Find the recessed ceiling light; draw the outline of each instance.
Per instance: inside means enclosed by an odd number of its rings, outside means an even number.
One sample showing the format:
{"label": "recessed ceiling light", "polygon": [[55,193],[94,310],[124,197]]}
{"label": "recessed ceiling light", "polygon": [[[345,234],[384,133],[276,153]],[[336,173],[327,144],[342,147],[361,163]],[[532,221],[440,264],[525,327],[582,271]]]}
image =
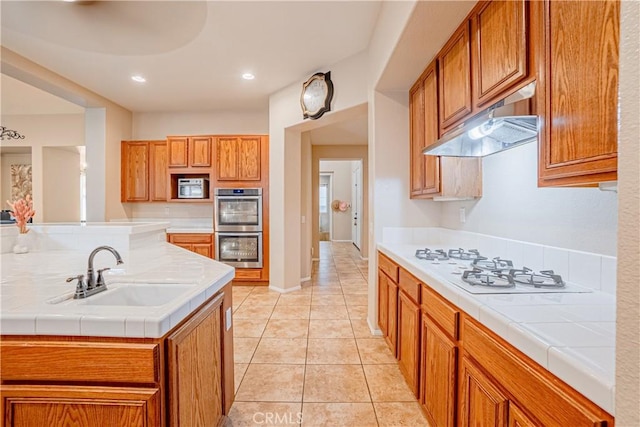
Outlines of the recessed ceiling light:
{"label": "recessed ceiling light", "polygon": [[244,73],[242,76],[243,79],[247,80],[251,80],[255,79],[255,75],[251,73]]}
{"label": "recessed ceiling light", "polygon": [[141,83],[142,83],[146,82],[146,80],[143,76],[139,75],[134,75],[130,77],[132,78],[131,79],[136,82]]}

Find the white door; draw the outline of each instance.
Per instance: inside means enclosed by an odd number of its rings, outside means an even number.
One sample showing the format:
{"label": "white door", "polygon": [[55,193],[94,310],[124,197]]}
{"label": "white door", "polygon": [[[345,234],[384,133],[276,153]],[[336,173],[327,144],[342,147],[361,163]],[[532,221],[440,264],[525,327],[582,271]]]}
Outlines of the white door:
{"label": "white door", "polygon": [[352,210],[351,208],[352,216],[352,242],[359,250],[361,246],[361,221],[362,199],[362,165],[360,160],[352,172]]}

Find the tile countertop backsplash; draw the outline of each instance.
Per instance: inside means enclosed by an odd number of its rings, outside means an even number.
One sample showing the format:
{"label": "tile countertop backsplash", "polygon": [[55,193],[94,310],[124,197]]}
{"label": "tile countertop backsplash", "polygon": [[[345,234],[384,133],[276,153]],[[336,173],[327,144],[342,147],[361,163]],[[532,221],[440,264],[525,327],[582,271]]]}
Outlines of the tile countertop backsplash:
{"label": "tile countertop backsplash", "polygon": [[[427,283],[449,300],[607,411],[614,415],[615,378],[616,258],[597,254],[575,251],[461,231],[438,228],[384,228],[382,243],[377,244],[380,250],[417,277]],[[485,256],[512,259],[515,266],[526,266],[533,269],[553,269],[575,284],[593,289],[592,293],[564,294],[471,294],[450,283],[436,272],[424,268],[424,264],[414,257],[416,248],[446,249],[452,248],[477,249]]]}
{"label": "tile countertop backsplash", "polygon": [[[166,243],[165,233],[168,223],[103,223],[98,224],[45,224],[30,226],[31,250],[25,254],[12,254],[11,247],[17,234],[16,226],[0,226],[2,245],[0,285],[0,334],[69,335],[160,338],[234,277],[234,268]],[[116,266],[113,255],[105,251],[99,252],[94,259],[94,268],[112,267],[105,275],[106,284],[114,288],[131,284],[177,284],[185,286],[186,291],[166,304],[153,306],[83,305],[84,300],[69,300],[76,285],[65,282],[65,278],[86,273],[89,252],[100,245],[112,245],[122,256],[124,264]]]}

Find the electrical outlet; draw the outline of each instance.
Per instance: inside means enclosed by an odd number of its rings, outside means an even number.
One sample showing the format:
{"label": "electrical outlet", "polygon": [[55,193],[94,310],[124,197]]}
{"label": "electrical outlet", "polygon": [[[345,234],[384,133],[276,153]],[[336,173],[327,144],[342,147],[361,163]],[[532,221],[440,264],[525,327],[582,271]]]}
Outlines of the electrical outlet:
{"label": "electrical outlet", "polygon": [[306,223],[306,218],[303,214],[303,216],[301,216],[301,223],[304,224]]}
{"label": "electrical outlet", "polygon": [[460,223],[465,223],[466,221],[466,208],[462,207],[459,210],[459,217]]}

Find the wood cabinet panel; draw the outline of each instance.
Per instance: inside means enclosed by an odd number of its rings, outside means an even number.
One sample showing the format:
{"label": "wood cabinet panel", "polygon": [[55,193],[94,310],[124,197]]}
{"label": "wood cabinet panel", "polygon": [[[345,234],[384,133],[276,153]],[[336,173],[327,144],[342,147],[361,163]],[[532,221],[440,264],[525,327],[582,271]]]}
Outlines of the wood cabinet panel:
{"label": "wood cabinet panel", "polygon": [[398,315],[398,286],[393,281],[389,280],[387,282],[388,286],[387,301],[387,311],[388,315],[387,332],[385,339],[393,354],[397,357],[397,351],[398,321],[397,323]]}
{"label": "wood cabinet panel", "polygon": [[213,234],[197,233],[169,233],[167,237],[168,242],[185,249],[199,254],[214,259]]}
{"label": "wood cabinet panel", "polygon": [[149,157],[150,161],[149,186],[149,201],[167,201],[167,146],[165,141],[154,141],[149,143]]}
{"label": "wood cabinet panel", "polygon": [[223,294],[210,302],[182,326],[167,338],[170,371],[169,372],[169,401],[171,417],[169,422],[173,426],[190,426],[197,425],[216,426],[221,419],[223,412],[221,335],[222,337],[222,310]]}
{"label": "wood cabinet panel", "polygon": [[[424,82],[424,146],[428,146],[436,142],[439,136],[438,125],[439,127],[438,100],[438,86],[436,61],[434,61],[427,69],[425,73]],[[422,194],[427,195],[436,195],[441,191],[440,162],[440,157],[434,156],[424,156],[420,149],[420,155],[423,161],[424,173],[422,185],[423,189]]]}
{"label": "wood cabinet panel", "polygon": [[35,426],[62,427],[74,426],[83,427],[106,426],[122,427],[161,426],[161,410],[160,393],[158,389],[81,387],[73,386],[30,386],[2,385],[1,389],[3,408],[3,425],[10,427],[31,427]]}
{"label": "wood cabinet panel", "polygon": [[452,340],[458,340],[459,322],[460,313],[459,309],[447,301],[425,284],[423,284],[421,289],[422,307],[423,313],[428,314],[435,322]]}
{"label": "wood cabinet panel", "polygon": [[425,134],[424,130],[425,126],[424,101],[424,80],[419,80],[410,91],[410,101],[409,105],[410,111],[410,194],[411,198],[423,195],[423,185],[425,178],[425,156],[421,153],[425,145]]}
{"label": "wood cabinet panel", "polygon": [[211,155],[212,137],[202,136],[204,137],[189,137],[189,143],[188,147],[189,157],[189,167],[211,167]]}
{"label": "wood cabinet panel", "polygon": [[455,426],[457,371],[457,346],[447,335],[443,333],[435,323],[423,313],[422,318],[421,385],[421,402],[428,416],[430,423],[433,427],[450,426]]}
{"label": "wood cabinet panel", "polygon": [[206,257],[213,258],[212,248],[212,244],[193,244],[191,250],[196,253],[202,255]]}
{"label": "wood cabinet panel", "polygon": [[173,168],[184,168],[188,167],[189,163],[188,152],[188,137],[171,137],[167,139],[168,159],[168,167]]}
{"label": "wood cabinet panel", "polygon": [[0,376],[3,381],[62,381],[69,382],[76,381],[110,383],[154,383],[159,381],[160,361],[159,348],[157,344],[90,343],[60,342],[26,342],[3,341],[0,345],[2,360],[0,367]]}
{"label": "wood cabinet panel", "polygon": [[[535,363],[509,345],[487,333],[485,328],[468,318],[464,318],[462,335],[465,349],[478,363],[487,372],[508,390],[513,400],[518,401],[544,425],[581,425],[590,426],[607,425],[612,422],[611,417],[574,390],[557,379],[545,369],[540,367]],[[540,396],[547,397],[542,400]]]}
{"label": "wood cabinet panel", "polygon": [[541,425],[530,418],[514,403],[510,401],[509,408],[509,414],[508,427],[537,427]]}
{"label": "wood cabinet panel", "polygon": [[149,145],[147,142],[123,141],[121,147],[121,202],[136,202],[149,200]]}
{"label": "wood cabinet panel", "polygon": [[503,96],[504,92],[528,76],[528,48],[527,5],[524,0],[502,1],[491,0],[481,3],[472,17],[472,68],[475,80],[474,91],[475,95],[474,100],[476,106],[489,105]]}
{"label": "wood cabinet panel", "polygon": [[234,280],[260,280],[262,277],[263,269],[236,269],[235,277]]}
{"label": "wood cabinet panel", "polygon": [[460,414],[461,426],[506,426],[507,422],[508,399],[492,382],[488,377],[467,358],[463,356],[461,364],[461,377],[462,383],[460,404],[461,402]]}
{"label": "wood cabinet panel", "polygon": [[539,186],[560,185],[583,185],[617,179],[617,149],[620,3],[615,0],[582,2],[578,1],[544,1],[544,12],[546,27],[543,69],[545,76],[545,110],[543,124],[543,138],[540,142]]}
{"label": "wood cabinet panel", "polygon": [[389,301],[388,303],[389,292],[388,277],[382,272],[378,271],[378,324],[381,330],[383,336],[386,337],[388,333],[388,319],[389,311],[388,313]]}
{"label": "wood cabinet panel", "polygon": [[415,277],[402,268],[399,268],[399,279],[398,281],[399,287],[414,303],[419,304],[420,302],[420,290],[421,282]]}
{"label": "wood cabinet panel", "polygon": [[471,88],[471,67],[469,29],[469,21],[465,20],[450,39],[438,56],[439,72],[439,103],[440,125],[440,134],[443,133],[472,111]]}
{"label": "wood cabinet panel", "polygon": [[397,315],[398,322],[397,329],[397,357],[400,370],[403,374],[410,388],[416,397],[419,397],[420,390],[419,385],[420,324],[420,311],[419,306],[415,303],[406,295],[404,291],[400,291],[398,296]]}
{"label": "wood cabinet panel", "polygon": [[384,272],[393,282],[398,283],[398,277],[399,267],[390,259],[384,255],[383,256],[379,251],[378,256],[378,268]]}
{"label": "wood cabinet panel", "polygon": [[237,137],[219,137],[216,142],[217,160],[216,171],[218,180],[236,180],[238,176],[238,162]]}
{"label": "wood cabinet panel", "polygon": [[260,150],[261,146],[261,137],[241,137],[239,140],[238,155],[238,180],[260,180],[261,178],[260,172],[261,156]]}

